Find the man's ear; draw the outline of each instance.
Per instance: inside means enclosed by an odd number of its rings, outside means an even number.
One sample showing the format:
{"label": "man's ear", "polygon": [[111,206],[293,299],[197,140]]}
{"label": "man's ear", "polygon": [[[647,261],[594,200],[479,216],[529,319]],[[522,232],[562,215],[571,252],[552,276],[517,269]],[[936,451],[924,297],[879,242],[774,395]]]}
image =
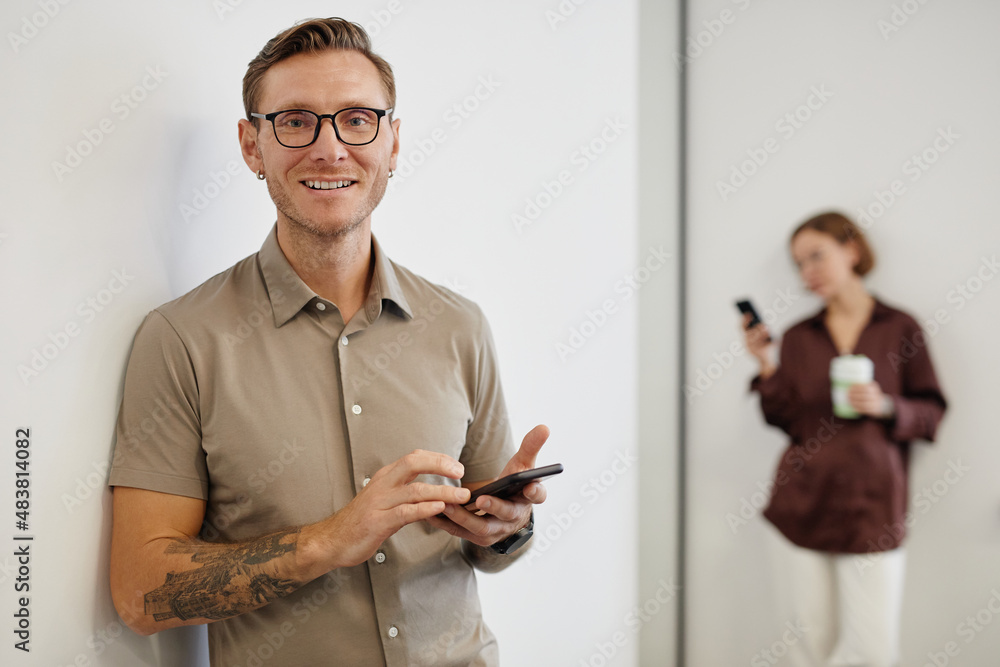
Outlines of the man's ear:
{"label": "man's ear", "polygon": [[394,139],[393,140],[393,146],[390,159],[390,170],[396,171],[397,159],[400,146],[399,131],[401,121],[399,118],[392,121],[390,126],[392,130]]}
{"label": "man's ear", "polygon": [[263,160],[259,149],[258,140],[258,133],[257,129],[251,122],[241,118],[238,122],[238,134],[240,146],[244,161],[251,170],[255,174],[263,170]]}

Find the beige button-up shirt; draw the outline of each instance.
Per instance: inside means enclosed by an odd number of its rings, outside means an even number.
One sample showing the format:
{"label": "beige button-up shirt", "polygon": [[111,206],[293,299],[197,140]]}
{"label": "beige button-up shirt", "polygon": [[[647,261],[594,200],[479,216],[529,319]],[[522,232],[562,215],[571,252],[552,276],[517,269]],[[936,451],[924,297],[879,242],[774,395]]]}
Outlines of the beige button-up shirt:
{"label": "beige button-up shirt", "polygon": [[[444,452],[464,463],[467,481],[494,479],[514,452],[490,329],[476,304],[389,261],[373,238],[374,274],[366,304],[345,324],[336,305],[317,296],[296,274],[281,251],[273,228],[260,250],[181,297],[150,312],[137,333],[127,370],[110,483],[205,499],[207,510],[201,537],[207,540],[236,541],[323,519],[347,505],[377,470],[417,448]],[[407,526],[387,540],[368,563],[333,571],[262,609],[208,625],[212,665],[497,665],[497,642],[482,620],[473,569],[461,554],[459,540],[422,523]],[[197,600],[175,601],[172,611],[182,617],[198,617]],[[435,478],[428,481],[457,484],[454,480]]]}

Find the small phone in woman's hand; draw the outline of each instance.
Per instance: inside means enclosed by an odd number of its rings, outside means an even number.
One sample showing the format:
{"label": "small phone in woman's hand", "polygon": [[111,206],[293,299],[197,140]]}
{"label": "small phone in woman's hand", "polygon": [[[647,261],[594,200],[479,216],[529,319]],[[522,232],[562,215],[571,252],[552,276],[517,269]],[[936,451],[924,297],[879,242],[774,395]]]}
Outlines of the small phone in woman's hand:
{"label": "small phone in woman's hand", "polygon": [[[761,323],[762,321],[758,313],[751,302],[745,299],[736,302],[737,307],[741,313],[751,315],[751,321],[744,327],[748,330]],[[769,334],[765,342],[772,342],[772,338]]]}

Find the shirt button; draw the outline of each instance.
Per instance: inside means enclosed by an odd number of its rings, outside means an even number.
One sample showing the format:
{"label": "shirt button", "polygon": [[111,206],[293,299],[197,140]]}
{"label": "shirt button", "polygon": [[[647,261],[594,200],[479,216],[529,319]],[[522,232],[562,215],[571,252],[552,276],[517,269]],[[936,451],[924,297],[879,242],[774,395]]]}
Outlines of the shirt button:
{"label": "shirt button", "polygon": [[391,626],[388,631],[388,634],[390,638],[396,638],[399,632],[398,630],[395,626]]}
{"label": "shirt button", "polygon": [[371,480],[371,478],[367,476],[363,479],[362,486],[363,488],[367,486]]}
{"label": "shirt button", "polygon": [[347,346],[349,342],[349,340],[347,336],[342,336],[340,340],[340,341],[343,346]]}
{"label": "shirt button", "polygon": [[362,410],[361,406],[357,404],[353,405],[352,410],[353,414],[357,415],[361,415]]}
{"label": "shirt button", "polygon": [[386,558],[386,556],[383,552],[379,552],[375,554],[375,561],[380,564],[385,562]]}
{"label": "shirt button", "polygon": [[323,311],[326,309],[326,305],[321,302],[316,303],[316,308],[321,311]]}

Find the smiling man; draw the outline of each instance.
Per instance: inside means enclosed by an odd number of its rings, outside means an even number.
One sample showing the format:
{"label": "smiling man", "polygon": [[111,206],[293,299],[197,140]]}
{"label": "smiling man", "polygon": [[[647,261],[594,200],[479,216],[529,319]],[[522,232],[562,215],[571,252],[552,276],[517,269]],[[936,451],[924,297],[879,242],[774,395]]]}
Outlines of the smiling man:
{"label": "smiling man", "polygon": [[115,489],[110,585],[117,610],[132,629],[144,635],[180,625],[208,623],[212,665],[497,665],[497,642],[482,620],[473,568],[498,572],[523,553],[533,525],[531,507],[545,500],[545,489],[535,482],[513,499],[479,498],[474,512],[463,507],[473,490],[500,476],[531,468],[549,432],[543,425],[531,430],[514,452],[489,326],[476,305],[388,260],[371,232],[371,214],[383,196],[400,148],[393,75],[360,26],[337,18],[304,22],[275,36],[250,64],[243,83],[247,119],[239,121],[239,139],[246,164],[266,183],[278,217],[260,251],[147,316],[136,336],[126,375],[110,483]]}

